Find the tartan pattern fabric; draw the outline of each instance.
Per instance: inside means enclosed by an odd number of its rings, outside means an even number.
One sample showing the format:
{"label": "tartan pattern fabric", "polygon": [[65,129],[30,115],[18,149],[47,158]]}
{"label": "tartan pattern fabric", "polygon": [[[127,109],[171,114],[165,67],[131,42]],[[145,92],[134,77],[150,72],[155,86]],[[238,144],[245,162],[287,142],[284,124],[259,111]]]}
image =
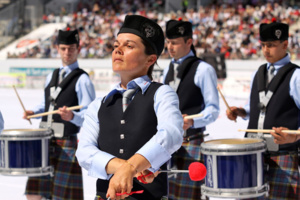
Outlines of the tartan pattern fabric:
{"label": "tartan pattern fabric", "polygon": [[[101,198],[103,197],[98,195],[93,199],[96,200],[107,200],[107,198]],[[136,198],[128,197],[124,199],[122,200],[136,200]],[[162,197],[161,200],[168,200],[168,198],[166,197]],[[103,196],[106,196],[104,193]]]}
{"label": "tartan pattern fabric", "polygon": [[48,199],[63,200],[83,200],[83,189],[82,172],[80,167],[75,156],[75,154],[77,147],[77,137],[70,137],[73,139],[52,139],[49,150],[50,161],[50,165],[54,166],[54,177],[47,176],[35,177],[29,177],[27,183],[26,187],[25,194],[40,195]]}
{"label": "tartan pattern fabric", "polygon": [[268,181],[270,188],[268,197],[263,197],[247,199],[250,200],[300,200],[300,176],[298,167],[299,163],[298,153],[292,153],[294,154],[275,156],[271,156],[265,155],[265,163],[269,165],[269,169],[265,177],[265,180]]}
{"label": "tartan pattern fabric", "polygon": [[[188,173],[178,173],[175,177],[173,176],[169,178],[169,200],[196,200],[201,199],[201,185],[205,182],[201,181],[192,181],[190,178]],[[187,143],[183,143],[181,147],[178,151],[174,153],[172,157],[172,161],[173,165],[176,165],[179,170],[188,170],[189,165],[193,162],[197,161],[198,163],[201,159],[200,146],[203,141],[203,137],[198,139],[193,140]]]}

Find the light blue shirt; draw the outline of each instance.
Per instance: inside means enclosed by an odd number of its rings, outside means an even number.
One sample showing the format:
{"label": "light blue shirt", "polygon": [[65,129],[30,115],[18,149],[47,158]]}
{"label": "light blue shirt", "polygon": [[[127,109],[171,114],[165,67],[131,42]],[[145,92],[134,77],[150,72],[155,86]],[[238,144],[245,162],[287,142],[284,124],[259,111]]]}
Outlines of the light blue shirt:
{"label": "light blue shirt", "polygon": [[4,128],[4,121],[1,111],[0,112],[0,134]]}
{"label": "light blue shirt", "polygon": [[[200,62],[198,66],[194,77],[194,81],[195,85],[201,89],[202,94],[204,101],[205,106],[204,109],[199,113],[203,114],[203,117],[194,118],[194,124],[192,128],[199,128],[204,127],[213,122],[218,118],[220,110],[219,105],[219,98],[217,88],[217,78],[215,70],[211,65],[203,61],[201,62]],[[180,64],[187,58],[194,55],[192,51],[190,51],[187,55],[177,60],[176,62]],[[164,83],[169,69],[167,66],[164,70]],[[175,62],[174,58],[171,62]],[[181,113],[184,114],[186,113]]]}
{"label": "light blue shirt", "polygon": [[[94,86],[89,77],[87,74],[82,74],[77,81],[75,87],[75,92],[76,90],[79,105],[80,105],[84,106],[77,112],[73,111],[74,116],[72,120],[70,122],[80,127],[81,126],[84,119],[84,114],[86,110],[88,105],[94,100],[96,96]],[[45,112],[45,99],[43,98],[42,102],[33,109],[33,112],[36,114]],[[69,75],[72,71],[78,68],[79,68],[77,60],[76,62],[68,66],[65,66],[66,73],[65,77]],[[52,78],[52,73],[51,73],[46,77],[45,88],[46,88],[50,82]],[[64,67],[62,66],[61,65],[60,70]]]}
{"label": "light blue shirt", "polygon": [[[294,72],[290,80],[289,87],[289,93],[291,97],[294,101],[299,110],[300,110],[300,68],[297,68]],[[273,64],[275,68],[274,74],[275,76],[282,67],[290,62],[290,57],[288,53],[284,58],[274,63]],[[247,117],[244,119],[248,119],[249,118],[250,108],[250,96],[248,102],[244,107],[245,111],[246,109]],[[251,86],[251,91],[254,77],[257,72],[257,70],[252,77]],[[271,63],[267,63],[267,69],[269,70]],[[300,125],[300,120],[299,123]]]}
{"label": "light blue shirt", "polygon": [[[153,172],[156,171],[171,158],[171,154],[181,147],[183,139],[183,120],[179,108],[179,102],[178,97],[174,91],[167,85],[163,85],[158,88],[154,96],[154,103],[153,107],[157,117],[157,132],[150,140],[139,149],[136,153],[142,155],[150,162],[151,166],[150,170]],[[107,174],[105,168],[109,161],[115,157],[115,156],[103,151],[99,150],[98,145],[98,139],[100,131],[98,115],[98,112],[100,108],[102,99],[98,98],[90,104],[85,115],[85,119],[81,129],[79,143],[76,155],[80,165],[88,171],[87,175],[106,180],[112,176]],[[145,93],[152,81],[146,76],[142,76],[129,82],[127,86],[128,89],[135,88],[136,85],[140,87],[142,93]],[[107,96],[106,98],[118,92],[123,93],[125,90],[118,84]],[[143,120],[147,120],[147,115],[140,119]]]}

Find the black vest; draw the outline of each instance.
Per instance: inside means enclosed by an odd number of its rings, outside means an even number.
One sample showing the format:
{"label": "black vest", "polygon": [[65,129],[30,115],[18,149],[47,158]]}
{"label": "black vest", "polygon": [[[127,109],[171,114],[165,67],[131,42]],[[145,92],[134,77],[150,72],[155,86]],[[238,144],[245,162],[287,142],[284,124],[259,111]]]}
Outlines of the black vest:
{"label": "black vest", "polygon": [[[105,100],[100,107],[98,114],[100,130],[98,141],[98,145],[100,150],[107,152],[119,158],[128,160],[133,155],[149,140],[157,133],[157,118],[154,109],[154,97],[156,90],[163,84],[156,83],[152,83],[144,94],[139,90],[123,114],[122,107],[122,94],[117,93]],[[144,190],[144,194],[131,195],[135,198],[145,200],[153,200],[158,199],[167,194],[167,177],[166,173],[161,173],[156,177],[152,183],[147,185],[139,183],[135,178],[132,191],[140,190]],[[109,181],[98,179],[97,182],[97,193],[101,192],[106,193],[108,188]],[[166,169],[166,165],[162,165],[161,169]],[[122,148],[123,153],[119,152]]]}
{"label": "black vest", "polygon": [[[195,85],[194,81],[194,77],[198,66],[201,61],[199,58],[193,56],[189,57],[182,62],[179,67],[178,76],[181,80],[176,92],[177,92],[179,99],[179,106],[181,113],[190,115],[200,113],[205,107],[203,96],[200,88]],[[169,67],[169,70],[165,80],[165,84],[169,84],[173,79],[174,73],[173,66],[172,62]],[[204,131],[206,127],[201,127],[203,128],[199,128],[193,129],[191,128],[187,130],[187,136],[189,136]]]}
{"label": "black vest", "polygon": [[[77,94],[75,90],[76,83],[81,74],[86,73],[86,72],[79,68],[78,68],[74,70],[59,84],[62,89],[60,93],[54,102],[55,106],[54,105],[54,110],[56,110],[60,107],[67,106],[67,107],[76,106],[78,105],[78,101]],[[45,112],[47,112],[49,108],[50,103],[54,100],[50,97],[50,88],[54,86],[55,88],[59,85],[58,84],[59,69],[55,69],[53,73],[51,81],[45,89]],[[60,115],[56,114],[52,116],[53,118],[53,122],[57,122],[65,124],[64,125],[64,137],[68,136],[73,135],[79,132],[80,127],[79,127],[72,123],[61,119]],[[42,117],[42,121],[47,121],[47,116],[43,116],[45,117]],[[75,110],[78,111],[80,110]]]}
{"label": "black vest", "polygon": [[[272,127],[286,127],[290,129],[297,130],[299,126],[298,120],[300,119],[300,115],[299,110],[294,101],[289,94],[289,86],[290,80],[295,70],[298,66],[291,63],[288,63],[278,71],[278,72],[267,87],[265,87],[266,79],[267,75],[266,64],[261,66],[260,67],[254,78],[250,98],[250,118],[248,126],[249,129],[258,129],[258,120],[260,112],[259,99],[259,91],[265,90],[265,91],[269,90],[273,91],[273,95],[270,100],[266,108],[265,119],[263,127],[265,129],[272,129]],[[279,150],[297,150],[297,142],[291,144],[279,145]]]}

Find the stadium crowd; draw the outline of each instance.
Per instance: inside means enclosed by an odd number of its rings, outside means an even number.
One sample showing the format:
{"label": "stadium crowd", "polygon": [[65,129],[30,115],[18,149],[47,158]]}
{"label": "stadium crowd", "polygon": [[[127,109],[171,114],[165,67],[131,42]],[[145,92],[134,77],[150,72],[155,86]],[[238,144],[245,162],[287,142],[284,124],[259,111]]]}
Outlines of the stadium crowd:
{"label": "stadium crowd", "polygon": [[[105,58],[109,57],[113,49],[113,42],[118,31],[121,26],[126,14],[138,14],[149,18],[156,21],[165,31],[165,22],[171,19],[176,19],[180,18],[190,21],[193,25],[194,46],[199,57],[204,53],[211,53],[224,54],[226,59],[258,59],[263,57],[260,49],[259,34],[258,32],[260,23],[269,23],[275,19],[279,22],[288,23],[290,26],[289,49],[292,60],[296,59],[300,59],[300,37],[299,22],[300,10],[297,6],[291,7],[285,4],[273,3],[258,4],[254,5],[230,4],[213,5],[192,9],[173,11],[166,13],[164,12],[163,1],[156,0],[150,1],[97,1],[91,6],[79,4],[76,12],[72,14],[67,14],[63,7],[59,16],[51,14],[43,17],[44,23],[66,22],[67,28],[72,30],[76,28],[80,31],[81,44],[80,58]],[[35,47],[19,55],[13,55],[9,54],[7,58],[56,58],[59,56],[56,49],[58,29],[49,40],[41,41],[41,45]],[[169,58],[166,47],[160,58]]]}

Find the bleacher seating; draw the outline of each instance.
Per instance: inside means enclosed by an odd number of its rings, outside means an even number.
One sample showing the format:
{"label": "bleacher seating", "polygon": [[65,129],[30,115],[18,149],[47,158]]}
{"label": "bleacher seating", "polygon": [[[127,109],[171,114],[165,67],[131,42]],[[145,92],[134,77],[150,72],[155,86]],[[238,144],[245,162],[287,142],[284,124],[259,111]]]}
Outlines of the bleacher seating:
{"label": "bleacher seating", "polygon": [[[141,1],[137,1],[139,5],[132,4],[132,1],[118,0],[119,4],[114,4],[109,1],[93,1],[94,5],[88,7],[80,6],[72,13],[66,13],[63,8],[59,15],[53,15],[53,13],[43,17],[44,23],[52,23],[63,22],[67,24],[69,28],[80,30],[81,46],[80,58],[104,58],[109,57],[113,49],[112,42],[126,14],[140,14],[156,21],[165,29],[165,24],[168,19],[176,19],[180,17],[184,20],[190,21],[193,25],[194,33],[194,44],[198,57],[205,53],[224,54],[225,59],[258,59],[263,58],[260,47],[258,30],[260,23],[270,23],[274,16],[278,21],[290,24],[290,36],[289,49],[292,59],[300,59],[300,12],[297,6],[292,7],[287,4],[272,3],[267,3],[258,5],[238,4],[215,4],[194,9],[188,9],[185,13],[180,10],[168,12],[157,12],[157,7],[151,7],[149,3],[157,0]],[[53,36],[40,45],[28,50],[36,53],[30,53],[26,52],[19,54],[10,53],[10,58],[45,58],[49,57],[54,58],[58,56],[56,50],[56,32]],[[168,52],[164,51],[160,58],[169,58]]]}

